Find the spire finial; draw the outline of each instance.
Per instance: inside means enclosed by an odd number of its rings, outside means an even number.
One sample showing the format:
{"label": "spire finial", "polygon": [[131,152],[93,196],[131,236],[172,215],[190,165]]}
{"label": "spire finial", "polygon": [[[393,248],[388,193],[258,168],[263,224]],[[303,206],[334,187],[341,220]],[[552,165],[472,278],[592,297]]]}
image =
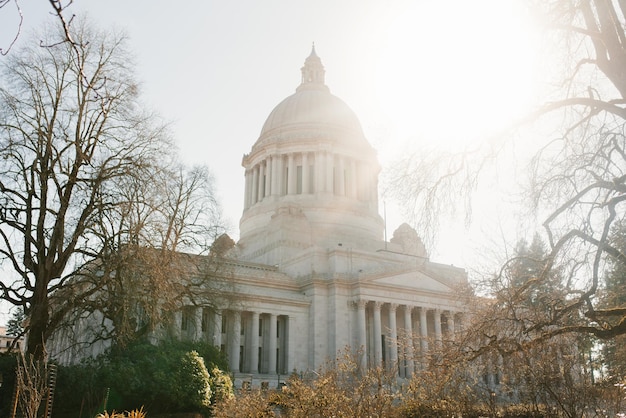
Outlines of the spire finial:
{"label": "spire finial", "polygon": [[320,58],[316,55],[315,44],[313,41],[310,55],[306,59],[304,65],[301,69],[302,73],[302,83],[298,89],[304,88],[327,89],[325,85],[325,71]]}

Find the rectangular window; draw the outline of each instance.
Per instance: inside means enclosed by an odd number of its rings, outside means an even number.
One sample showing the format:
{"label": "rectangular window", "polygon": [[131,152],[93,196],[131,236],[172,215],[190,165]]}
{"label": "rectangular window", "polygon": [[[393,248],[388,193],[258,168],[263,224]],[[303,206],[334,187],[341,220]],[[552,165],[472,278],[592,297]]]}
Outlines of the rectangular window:
{"label": "rectangular window", "polygon": [[193,307],[184,307],[182,311],[182,313],[181,330],[185,331],[189,330],[192,324],[193,320],[192,316],[193,312]]}
{"label": "rectangular window", "polygon": [[205,308],[202,309],[202,314],[201,331],[203,332],[207,332],[208,330],[210,320],[209,316],[210,314],[210,310]]}

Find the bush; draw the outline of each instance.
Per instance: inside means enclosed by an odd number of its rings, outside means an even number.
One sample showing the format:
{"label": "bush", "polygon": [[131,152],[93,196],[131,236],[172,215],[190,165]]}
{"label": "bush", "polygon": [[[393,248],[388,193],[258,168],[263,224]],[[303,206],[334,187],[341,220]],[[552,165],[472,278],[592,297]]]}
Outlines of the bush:
{"label": "bush", "polygon": [[0,356],[0,374],[3,380],[2,385],[0,388],[0,416],[9,416],[15,383],[15,371],[17,363],[17,358],[16,353],[2,353]]}
{"label": "bush", "polygon": [[[211,345],[202,343],[169,342],[156,346],[146,343],[129,345],[123,350],[114,350],[96,359],[86,361],[79,365],[61,367],[59,371],[55,404],[55,412],[84,411],[86,415],[93,416],[104,411],[118,411],[138,409],[145,405],[145,412],[207,412],[210,405],[213,392],[211,385],[217,385],[216,396],[228,396],[232,391],[232,384],[229,377],[219,370],[226,364],[226,357]],[[207,365],[214,371],[215,376],[210,376]]]}
{"label": "bush", "polygon": [[234,392],[233,383],[229,375],[224,372],[217,367],[213,367],[210,373],[209,381],[212,391],[211,404],[214,405],[218,402],[229,400],[234,398]]}

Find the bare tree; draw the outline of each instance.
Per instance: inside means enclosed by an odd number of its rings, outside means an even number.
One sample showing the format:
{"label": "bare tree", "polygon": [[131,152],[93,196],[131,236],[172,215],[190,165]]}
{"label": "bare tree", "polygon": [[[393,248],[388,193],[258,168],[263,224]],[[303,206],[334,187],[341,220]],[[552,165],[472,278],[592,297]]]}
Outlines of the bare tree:
{"label": "bare tree", "polygon": [[[216,201],[211,200],[210,182],[205,171],[199,169],[185,174],[170,157],[172,145],[165,127],[156,117],[143,112],[123,36],[96,31],[76,22],[70,28],[73,42],[52,43],[66,27],[49,30],[42,35],[46,49],[37,44],[12,53],[3,64],[4,83],[0,90],[0,262],[13,273],[0,282],[1,297],[13,304],[22,306],[27,317],[28,353],[39,359],[44,357],[46,341],[69,313],[94,299],[123,264],[120,259],[146,246],[168,252],[207,248],[207,233],[215,230]],[[62,298],[62,303],[52,303],[51,294]],[[159,265],[169,261],[160,253]],[[144,263],[146,271],[153,265]]]}
{"label": "bare tree", "polygon": [[[175,312],[179,312],[185,306],[200,306],[205,310],[224,306],[230,293],[230,267],[222,258],[224,251],[216,251],[216,245],[224,239],[216,236],[224,232],[219,222],[219,209],[212,197],[211,181],[205,168],[197,168],[187,173],[164,171],[165,177],[152,183],[134,181],[130,184],[118,186],[127,203],[104,215],[97,226],[98,239],[105,247],[97,261],[82,270],[76,284],[85,292],[89,289],[97,289],[68,315],[60,327],[63,348],[55,345],[55,349],[69,349],[79,353],[80,347],[87,348],[99,341],[108,341],[119,347],[135,340],[167,333]],[[54,299],[60,303],[72,295],[73,287],[54,294]],[[232,249],[233,242],[223,250]]]}
{"label": "bare tree", "polygon": [[[512,290],[511,305],[506,305],[511,317],[524,317],[525,342],[529,335],[540,340],[564,333],[584,333],[606,340],[626,333],[626,305],[599,306],[597,296],[602,287],[602,279],[608,257],[623,263],[626,257],[609,239],[612,225],[625,217],[626,185],[626,39],[626,5],[623,1],[600,0],[553,0],[548,2],[528,2],[528,6],[545,20],[550,31],[546,38],[556,51],[564,51],[559,79],[555,81],[557,99],[545,104],[525,120],[524,124],[540,120],[551,126],[557,122],[558,135],[546,134],[544,141],[530,141],[526,137],[524,147],[536,145],[526,171],[530,180],[526,202],[530,203],[533,215],[541,218],[548,249],[544,268],[523,286]],[[398,165],[393,181],[400,197],[416,215],[418,225],[433,225],[436,213],[449,204],[458,207],[459,196],[464,196],[471,208],[471,193],[479,183],[484,167],[498,158],[513,136],[489,140],[464,154],[433,157],[432,155],[410,156]],[[542,291],[541,287],[552,278],[555,268],[560,272],[561,293],[549,295],[555,298],[549,311],[531,318],[527,315],[528,307],[523,304],[514,304],[515,297]]]}

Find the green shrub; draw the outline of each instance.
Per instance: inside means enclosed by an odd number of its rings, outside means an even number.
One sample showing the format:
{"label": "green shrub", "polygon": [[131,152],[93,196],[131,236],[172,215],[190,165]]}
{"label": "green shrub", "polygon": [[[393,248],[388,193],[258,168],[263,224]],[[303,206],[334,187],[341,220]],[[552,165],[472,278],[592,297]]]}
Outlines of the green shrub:
{"label": "green shrub", "polygon": [[2,353],[0,356],[0,374],[3,380],[0,389],[0,416],[9,416],[9,415],[15,382],[15,371],[17,363],[17,356],[13,353]]}
{"label": "green shrub", "polygon": [[146,343],[131,344],[123,349],[115,349],[96,359],[86,361],[79,365],[60,367],[55,400],[55,412],[83,411],[86,416],[93,416],[104,411],[104,401],[107,400],[106,409],[120,411],[138,409],[144,406],[146,412],[206,412],[210,404],[213,393],[210,385],[219,385],[215,392],[221,394],[232,393],[232,384],[229,377],[222,372],[213,377],[209,375],[207,366],[218,371],[227,363],[226,357],[210,344],[186,342],[168,342],[157,346]]}
{"label": "green shrub", "polygon": [[211,404],[214,405],[218,402],[220,402],[234,398],[234,390],[233,383],[230,376],[215,366],[210,372],[209,380],[212,391]]}

